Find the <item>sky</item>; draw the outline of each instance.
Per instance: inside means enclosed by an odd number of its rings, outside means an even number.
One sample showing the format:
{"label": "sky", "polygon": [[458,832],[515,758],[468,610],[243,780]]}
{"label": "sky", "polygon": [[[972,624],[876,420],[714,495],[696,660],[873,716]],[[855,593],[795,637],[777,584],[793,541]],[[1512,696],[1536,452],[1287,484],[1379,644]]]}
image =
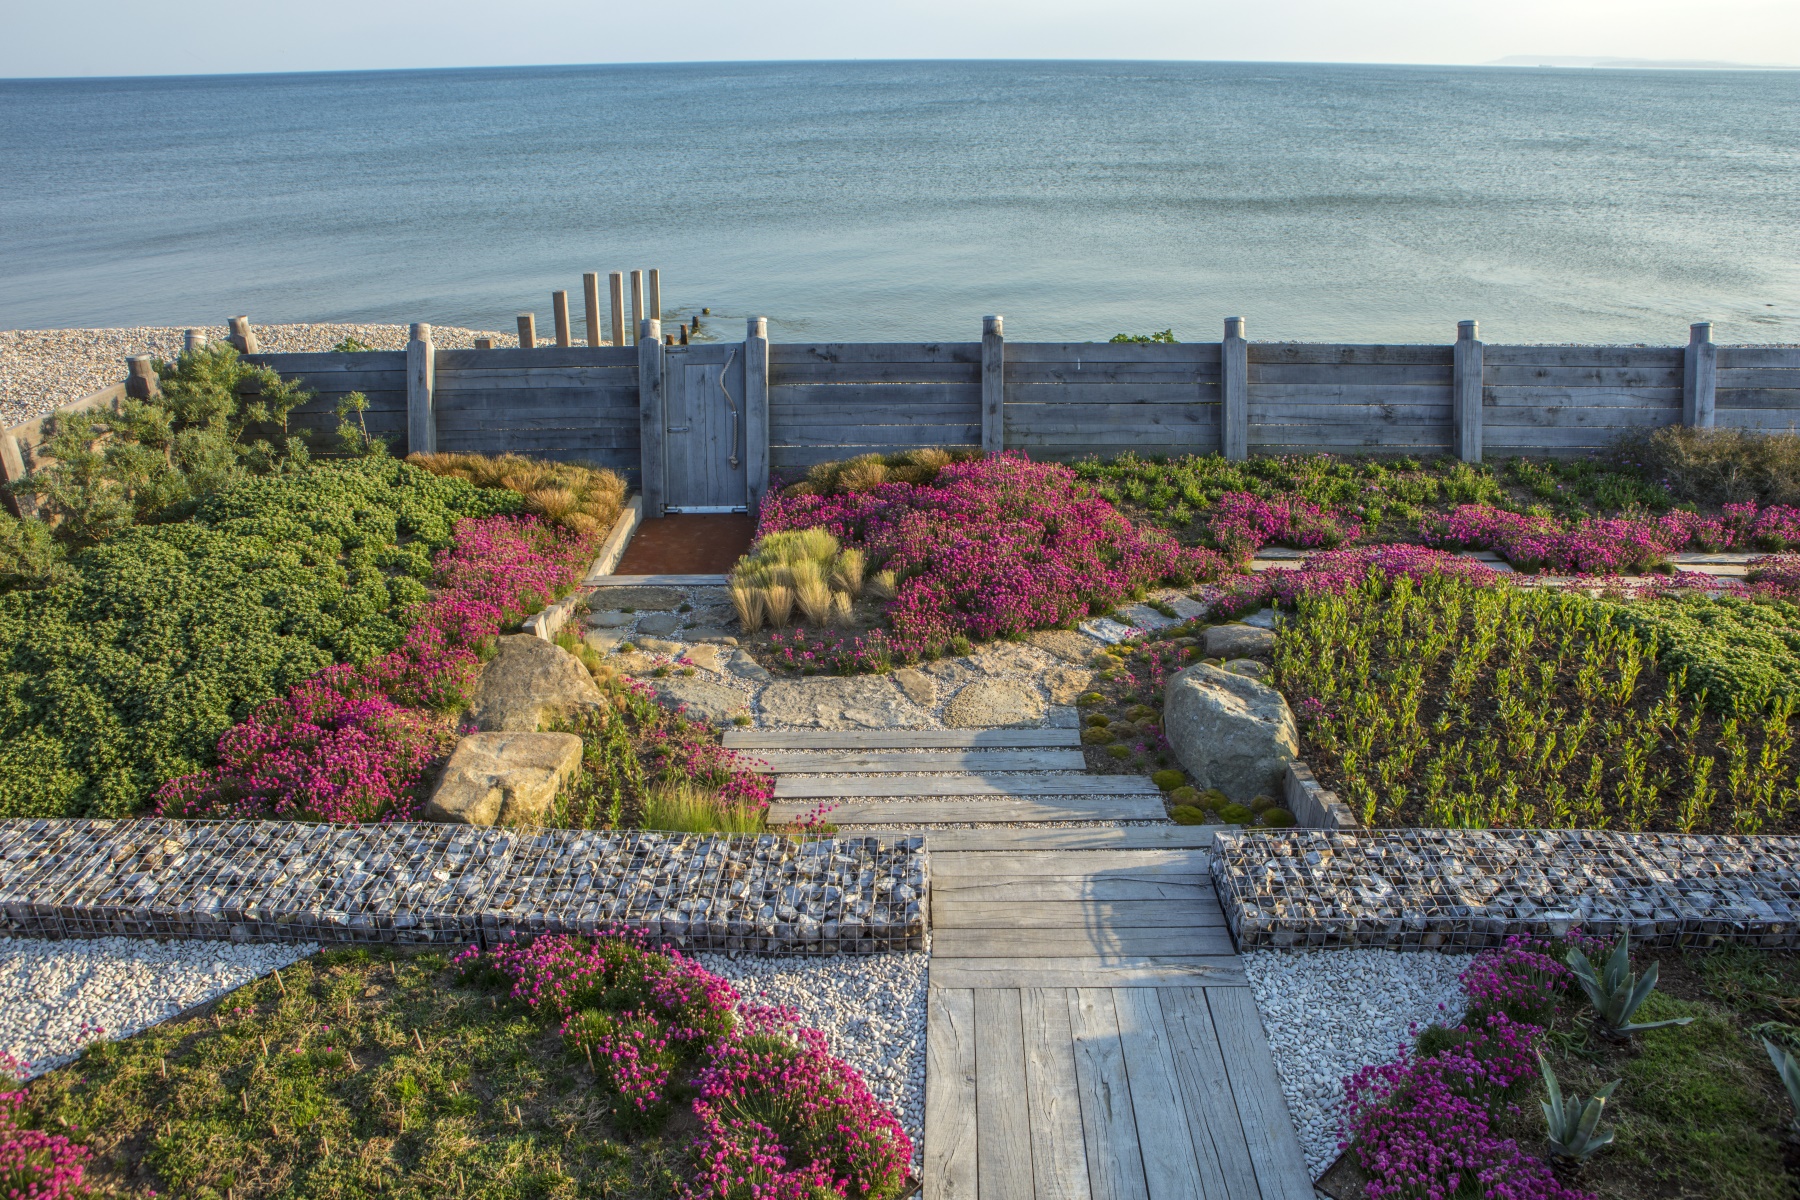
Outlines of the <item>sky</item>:
{"label": "sky", "polygon": [[630,62],[961,58],[1306,61],[1477,65],[1517,55],[1725,61],[1754,64],[1800,64],[1800,2],[1785,0],[1513,0],[1503,4],[1408,0],[677,0],[671,4],[608,0],[533,0],[528,6],[478,0],[101,0],[0,0],[0,78],[230,73]]}

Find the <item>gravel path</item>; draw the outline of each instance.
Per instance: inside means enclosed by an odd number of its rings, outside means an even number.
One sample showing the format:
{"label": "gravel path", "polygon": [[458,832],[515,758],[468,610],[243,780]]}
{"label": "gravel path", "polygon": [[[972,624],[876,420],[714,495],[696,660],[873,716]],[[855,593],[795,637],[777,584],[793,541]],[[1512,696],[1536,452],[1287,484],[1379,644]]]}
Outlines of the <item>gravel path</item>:
{"label": "gravel path", "polygon": [[[0,427],[10,427],[119,382],[124,378],[126,357],[146,353],[169,359],[182,349],[186,327],[135,327],[131,328],[0,331]],[[408,339],[408,325],[332,324],[253,325],[263,352],[326,352],[348,337],[375,349],[403,349]],[[475,337],[494,337],[498,346],[517,336],[458,328],[433,326],[433,344],[446,348],[472,348]],[[223,340],[230,330],[222,325],[207,329],[210,340]]]}
{"label": "gravel path", "polygon": [[73,1060],[87,1041],[128,1037],[191,1006],[210,1000],[316,952],[314,944],[239,945],[207,940],[158,941],[118,937],[85,940],[0,939],[0,1052],[27,1064],[33,1077]]}
{"label": "gravel path", "polygon": [[862,1072],[873,1093],[899,1116],[917,1150],[923,1145],[928,953],[905,953],[807,958],[738,957],[703,952],[695,957],[708,969],[730,980],[746,999],[795,1008],[804,1023],[827,1034],[834,1052]]}
{"label": "gravel path", "polygon": [[1241,955],[1266,1030],[1287,1101],[1314,1179],[1319,1177],[1339,1154],[1338,1110],[1343,1098],[1342,1079],[1364,1066],[1393,1060],[1413,1027],[1458,1020],[1462,1012],[1462,996],[1457,980],[1474,956],[1368,950],[1260,951]]}

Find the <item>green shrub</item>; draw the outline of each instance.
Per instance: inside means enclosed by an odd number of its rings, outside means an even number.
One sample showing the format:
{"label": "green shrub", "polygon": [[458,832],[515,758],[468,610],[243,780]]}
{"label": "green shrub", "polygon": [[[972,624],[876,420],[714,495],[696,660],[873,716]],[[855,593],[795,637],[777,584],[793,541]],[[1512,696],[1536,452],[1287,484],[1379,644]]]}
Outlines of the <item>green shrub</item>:
{"label": "green shrub", "polygon": [[1191,786],[1178,786],[1169,792],[1169,799],[1177,805],[1195,805],[1199,802],[1200,792]]}
{"label": "green shrub", "polygon": [[1203,806],[1216,810],[1229,803],[1229,797],[1221,790],[1217,788],[1207,788],[1200,792],[1199,801]]}
{"label": "green shrub", "polygon": [[1106,751],[1112,757],[1119,760],[1125,760],[1131,758],[1134,752],[1131,747],[1123,743],[1116,743],[1107,746]]}
{"label": "green shrub", "polygon": [[1275,801],[1267,795],[1258,795],[1249,802],[1248,807],[1252,813],[1260,814],[1266,810],[1275,806]]}
{"label": "green shrub", "polygon": [[1229,802],[1215,809],[1223,821],[1230,824],[1249,824],[1253,819],[1253,815],[1247,807],[1241,804]]}
{"label": "green shrub", "polygon": [[1622,442],[1615,454],[1620,460],[1638,464],[1663,481],[1668,491],[1678,499],[1716,505],[1753,500],[1763,504],[1800,504],[1800,436],[1792,432],[1766,434],[1748,430],[1723,428],[1703,429],[1668,426],[1643,437]]}
{"label": "green shrub", "polygon": [[1285,809],[1277,807],[1273,807],[1263,810],[1259,815],[1259,819],[1264,826],[1276,828],[1283,828],[1295,826],[1296,819],[1292,813]]}
{"label": "green shrub", "polygon": [[1151,777],[1152,781],[1163,791],[1170,792],[1186,783],[1186,775],[1182,770],[1168,769],[1155,772]]}
{"label": "green shrub", "polygon": [[1105,745],[1111,742],[1117,734],[1111,729],[1104,726],[1086,728],[1082,733],[1081,740],[1086,745]]}
{"label": "green shrub", "polygon": [[1617,625],[1633,630],[1651,644],[1663,669],[1685,671],[1685,690],[1692,696],[1704,692],[1712,710],[1744,714],[1758,712],[1777,697],[1800,697],[1800,606],[1789,602],[1689,595],[1606,604],[1606,610]]}
{"label": "green shrub", "polygon": [[1086,724],[1091,727],[1103,728],[1110,724],[1110,719],[1108,715],[1103,713],[1093,713],[1088,715],[1086,720]]}
{"label": "green shrub", "polygon": [[1170,809],[1169,814],[1172,820],[1179,825],[1190,826],[1207,824],[1207,815],[1202,809],[1189,805],[1177,805]]}
{"label": "green shrub", "polygon": [[1109,343],[1120,344],[1177,344],[1177,340],[1173,334],[1172,328],[1147,334],[1132,334],[1120,333],[1116,334],[1109,339]]}
{"label": "green shrub", "polygon": [[1105,698],[1100,692],[1087,692],[1078,697],[1077,704],[1083,707],[1090,707],[1103,702]]}

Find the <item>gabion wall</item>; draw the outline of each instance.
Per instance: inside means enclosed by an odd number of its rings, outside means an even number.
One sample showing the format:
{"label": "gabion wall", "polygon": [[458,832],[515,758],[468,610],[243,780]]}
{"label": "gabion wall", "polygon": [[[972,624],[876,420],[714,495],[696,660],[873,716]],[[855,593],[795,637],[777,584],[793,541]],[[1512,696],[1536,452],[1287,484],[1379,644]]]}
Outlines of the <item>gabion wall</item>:
{"label": "gabion wall", "polygon": [[349,827],[276,822],[15,819],[0,822],[0,936],[84,937],[122,935],[285,941],[491,944],[541,932],[589,933],[620,926],[643,931],[660,943],[687,948],[806,954],[924,949],[929,867],[922,838],[843,838],[802,844],[776,835],[702,835],[566,830],[504,830],[422,823]]}
{"label": "gabion wall", "polygon": [[1560,935],[1572,927],[1607,938],[1628,927],[1634,940],[1653,945],[1737,943],[1782,949],[1800,945],[1800,838],[1641,834],[1601,831],[1360,830],[1347,832],[1293,829],[1279,833],[1218,833],[1211,867],[1226,917],[1240,948],[1377,947],[1463,951],[1499,946],[1511,934]]}

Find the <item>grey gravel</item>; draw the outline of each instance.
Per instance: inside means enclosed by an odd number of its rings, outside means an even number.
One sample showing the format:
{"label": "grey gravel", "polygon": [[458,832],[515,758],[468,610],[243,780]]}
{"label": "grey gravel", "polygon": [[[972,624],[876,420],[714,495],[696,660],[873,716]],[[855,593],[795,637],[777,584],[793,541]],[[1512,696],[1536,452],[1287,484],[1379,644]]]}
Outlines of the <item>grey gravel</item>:
{"label": "grey gravel", "polygon": [[730,980],[747,1001],[792,1008],[805,1025],[827,1034],[832,1051],[862,1073],[874,1095],[897,1114],[915,1145],[915,1157],[923,1143],[928,953],[887,953],[856,957],[788,959],[703,953],[695,956],[706,968]]}
{"label": "grey gravel", "polygon": [[1260,951],[1241,954],[1282,1083],[1283,1092],[1314,1179],[1318,1178],[1339,1154],[1344,1078],[1365,1066],[1393,1060],[1415,1031],[1431,1024],[1460,1021],[1464,1005],[1457,978],[1474,956],[1369,950],[1334,950],[1303,952]]}
{"label": "grey gravel", "polygon": [[[146,353],[170,359],[183,348],[186,327],[113,328],[0,331],[0,426],[9,426],[39,417],[57,407],[85,397],[124,380],[127,357]],[[324,352],[350,337],[374,349],[403,349],[409,337],[408,325],[324,323],[252,325],[264,353]],[[433,344],[445,348],[472,348],[476,337],[493,337],[496,345],[518,344],[515,335],[433,325]],[[210,341],[222,341],[230,331],[223,325],[205,327]]]}
{"label": "grey gravel", "polygon": [[32,1078],[73,1060],[88,1042],[129,1037],[192,1006],[208,1001],[316,952],[316,943],[240,945],[206,940],[157,941],[120,937],[56,941],[0,938],[0,1051],[25,1064]]}

